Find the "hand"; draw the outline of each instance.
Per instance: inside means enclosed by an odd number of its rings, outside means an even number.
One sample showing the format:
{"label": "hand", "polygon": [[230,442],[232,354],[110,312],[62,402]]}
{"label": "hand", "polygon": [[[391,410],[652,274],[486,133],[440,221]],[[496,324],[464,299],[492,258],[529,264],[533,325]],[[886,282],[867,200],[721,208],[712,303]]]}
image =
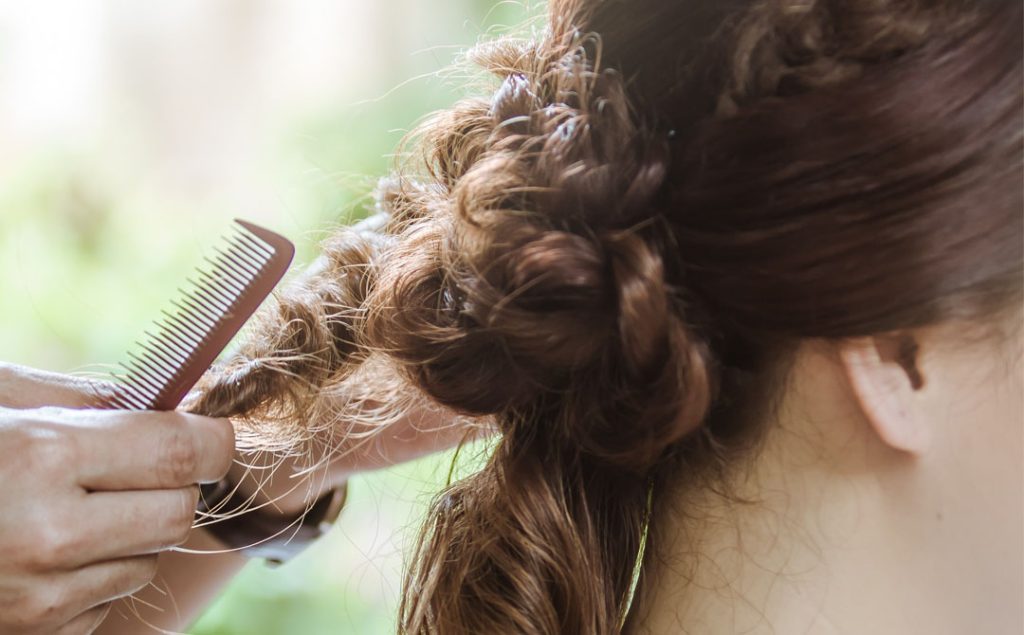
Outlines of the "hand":
{"label": "hand", "polygon": [[[239,492],[269,513],[275,510],[292,518],[326,492],[343,484],[354,475],[397,465],[457,446],[460,442],[483,438],[494,432],[491,419],[483,417],[474,419],[435,406],[413,405],[398,418],[385,425],[349,423],[347,428],[334,430],[331,438],[321,438],[307,448],[311,454],[298,457],[284,457],[267,452],[251,454],[239,453],[228,477],[238,485]],[[371,411],[383,405],[366,400],[364,406]],[[322,463],[322,467],[310,470],[309,465]],[[329,453],[331,458],[323,461],[324,453]]]}
{"label": "hand", "polygon": [[183,543],[192,525],[197,496],[196,483],[219,480],[229,469],[234,451],[233,429],[227,421],[177,413],[142,413],[79,409],[90,405],[92,392],[89,382],[0,363],[0,619],[0,633],[15,635],[44,634],[75,635],[92,633],[105,617],[111,600],[133,593],[151,582],[156,570],[156,552]]}

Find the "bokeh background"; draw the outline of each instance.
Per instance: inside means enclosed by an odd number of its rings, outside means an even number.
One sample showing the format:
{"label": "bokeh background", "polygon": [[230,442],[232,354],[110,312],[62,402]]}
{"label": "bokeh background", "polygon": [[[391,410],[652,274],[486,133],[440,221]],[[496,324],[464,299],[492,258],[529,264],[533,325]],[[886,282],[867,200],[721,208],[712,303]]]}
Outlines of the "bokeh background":
{"label": "bokeh background", "polygon": [[[99,373],[119,361],[236,216],[279,230],[299,244],[298,266],[314,257],[317,243],[332,226],[363,216],[374,180],[387,171],[398,141],[423,115],[449,104],[466,91],[466,74],[444,72],[463,50],[482,38],[504,34],[542,13],[541,1],[451,0],[177,0],[159,3],[128,0],[0,0],[0,359],[63,372]],[[403,564],[427,502],[442,484],[454,459],[448,454],[354,480],[344,517],[330,535],[287,566],[274,570],[253,562],[189,632],[199,635],[393,633]],[[471,452],[460,458],[459,470],[470,470],[479,458]]]}

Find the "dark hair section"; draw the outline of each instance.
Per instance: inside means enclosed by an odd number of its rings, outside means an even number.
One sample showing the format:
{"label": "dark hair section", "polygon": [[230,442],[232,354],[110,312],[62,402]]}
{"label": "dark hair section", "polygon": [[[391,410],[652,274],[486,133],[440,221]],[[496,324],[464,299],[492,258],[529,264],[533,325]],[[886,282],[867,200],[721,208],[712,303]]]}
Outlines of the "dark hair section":
{"label": "dark hair section", "polygon": [[548,29],[535,39],[502,39],[477,46],[470,59],[498,79],[491,98],[467,99],[425,121],[416,135],[421,152],[381,184],[379,206],[389,219],[378,231],[343,229],[325,244],[321,265],[286,291],[239,354],[206,380],[194,410],[261,423],[253,435],[294,441],[326,428],[381,416],[335,405],[380,380],[401,410],[401,389],[468,416],[492,416],[501,437],[484,470],[449,486],[433,503],[409,572],[398,627],[407,633],[619,633],[652,484],[656,496],[671,479],[708,484],[755,445],[766,382],[778,373],[778,360],[802,338],[837,339],[905,330],[957,319],[974,320],[1020,302],[1022,275],[1022,14],[1017,0],[777,0],[705,2],[551,0]]}

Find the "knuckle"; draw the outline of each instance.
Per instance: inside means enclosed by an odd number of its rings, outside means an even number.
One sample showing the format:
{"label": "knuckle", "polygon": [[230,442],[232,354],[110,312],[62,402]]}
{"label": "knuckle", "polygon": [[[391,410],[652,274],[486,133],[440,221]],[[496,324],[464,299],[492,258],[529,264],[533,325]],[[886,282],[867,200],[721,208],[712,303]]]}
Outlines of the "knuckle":
{"label": "knuckle", "polygon": [[24,460],[32,465],[34,472],[42,471],[49,472],[59,471],[64,473],[75,459],[74,445],[70,438],[61,427],[41,419],[55,414],[45,411],[52,410],[48,408],[37,411],[37,418],[26,421],[21,433],[18,443]]}
{"label": "knuckle", "polygon": [[28,593],[21,604],[20,617],[18,621],[22,627],[39,629],[55,625],[61,621],[60,617],[64,602],[65,591],[58,585],[54,584],[41,584]]}
{"label": "knuckle", "polygon": [[168,485],[174,485],[192,481],[199,465],[199,458],[198,449],[191,436],[184,430],[175,430],[165,438],[160,447],[158,458],[158,471],[160,479]]}
{"label": "knuckle", "polygon": [[71,559],[77,548],[75,532],[70,531],[59,525],[48,523],[38,528],[35,541],[36,547],[30,557],[31,564],[40,569],[50,569],[59,568]]}

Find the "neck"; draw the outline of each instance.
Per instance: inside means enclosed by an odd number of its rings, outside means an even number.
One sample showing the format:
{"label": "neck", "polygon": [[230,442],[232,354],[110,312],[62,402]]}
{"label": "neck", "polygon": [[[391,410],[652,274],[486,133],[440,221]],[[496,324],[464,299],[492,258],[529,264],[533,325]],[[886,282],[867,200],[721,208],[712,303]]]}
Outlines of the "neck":
{"label": "neck", "polygon": [[[851,478],[844,482],[819,474],[820,490],[806,489],[795,497],[791,483],[785,489],[760,478],[750,480],[759,483],[758,494],[742,504],[710,494],[678,496],[676,508],[661,524],[656,590],[649,612],[650,633],[870,633],[946,632],[941,628],[917,629],[920,624],[910,620],[904,596],[908,588],[922,590],[907,564],[912,546],[895,544],[886,523],[874,522],[879,510],[864,498],[863,489],[878,486]],[[702,520],[694,522],[681,516],[698,509]],[[749,498],[734,491],[733,497]]]}
{"label": "neck", "polygon": [[875,634],[1001,632],[985,626],[986,590],[971,573],[970,549],[950,549],[964,538],[955,534],[964,528],[943,520],[940,500],[921,498],[919,461],[886,448],[857,422],[840,385],[820,369],[811,369],[811,375],[800,374],[801,392],[821,396],[810,403],[785,402],[756,459],[728,483],[728,497],[704,491],[666,492],[656,529],[655,568],[638,612],[642,624],[638,633],[871,633]]}

